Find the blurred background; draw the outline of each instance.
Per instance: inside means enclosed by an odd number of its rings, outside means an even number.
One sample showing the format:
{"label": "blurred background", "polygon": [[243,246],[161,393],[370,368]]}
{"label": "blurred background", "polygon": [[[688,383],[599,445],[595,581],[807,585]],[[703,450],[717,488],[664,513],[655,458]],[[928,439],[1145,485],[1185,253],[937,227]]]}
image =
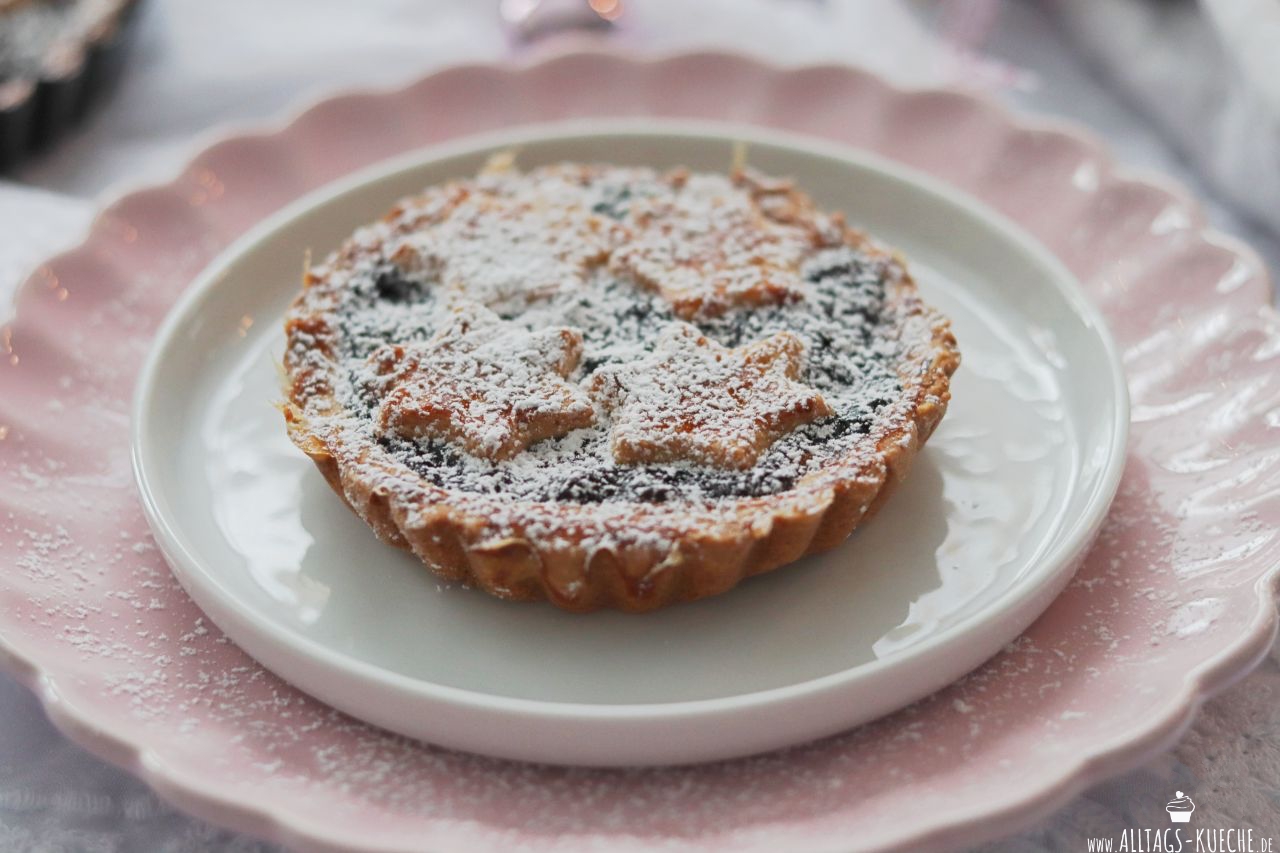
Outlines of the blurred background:
{"label": "blurred background", "polygon": [[[835,62],[863,66],[907,86],[945,85],[977,90],[1020,111],[1077,120],[1105,139],[1122,164],[1174,176],[1203,200],[1214,225],[1251,243],[1276,270],[1280,254],[1280,6],[1276,0],[842,0],[369,0],[319,3],[314,0],[0,0],[0,295],[0,322],[7,317],[13,287],[45,256],[76,241],[100,202],[124,188],[171,178],[191,155],[232,126],[281,122],[307,104],[343,88],[401,85],[442,67],[465,61],[531,61],[547,53],[581,46],[646,54],[707,47],[735,50],[786,65]],[[0,851],[262,851],[275,849],[178,815],[127,775],[92,758],[54,732],[26,690],[0,675]],[[1091,790],[1041,826],[989,849],[1015,851],[1083,849],[1085,838],[1134,824],[1128,814],[1178,788],[1223,794],[1214,800],[1230,825],[1273,829],[1280,802],[1280,664],[1275,652],[1259,671],[1210,705],[1178,748],[1149,766]]]}

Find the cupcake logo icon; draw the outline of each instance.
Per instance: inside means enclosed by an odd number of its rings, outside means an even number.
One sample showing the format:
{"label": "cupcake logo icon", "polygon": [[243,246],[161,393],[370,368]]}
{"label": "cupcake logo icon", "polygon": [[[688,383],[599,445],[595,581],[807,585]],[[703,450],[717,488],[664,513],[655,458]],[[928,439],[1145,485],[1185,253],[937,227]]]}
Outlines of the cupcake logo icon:
{"label": "cupcake logo icon", "polygon": [[1165,805],[1172,823],[1188,823],[1195,808],[1194,802],[1181,791],[1176,791],[1176,797]]}

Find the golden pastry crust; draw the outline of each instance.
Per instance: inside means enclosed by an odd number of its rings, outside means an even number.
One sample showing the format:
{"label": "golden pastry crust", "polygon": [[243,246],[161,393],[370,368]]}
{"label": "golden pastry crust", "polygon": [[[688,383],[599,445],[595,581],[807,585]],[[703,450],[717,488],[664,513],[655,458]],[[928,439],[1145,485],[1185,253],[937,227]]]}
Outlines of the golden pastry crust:
{"label": "golden pastry crust", "polygon": [[[286,319],[286,421],[290,437],[382,541],[411,550],[437,574],[512,600],[544,599],[573,612],[605,607],[637,612],[724,592],[746,578],[835,546],[882,506],[944,414],[959,355],[947,321],[922,301],[903,263],[781,181],[744,174],[721,177],[566,164],[522,174],[509,170],[438,188],[400,204],[384,221],[359,232],[324,264],[310,272]],[[434,333],[457,311],[483,313],[485,324],[509,324],[498,340],[538,334],[563,346],[531,350],[547,354],[542,375],[522,377],[514,398],[477,390],[457,392],[496,411],[490,437],[469,427],[470,404],[452,404],[429,383],[393,402],[369,365],[407,346],[429,367],[434,337],[404,318],[431,315]],[[642,408],[672,399],[713,400],[704,383],[723,382],[725,411],[672,428]],[[734,235],[737,248],[714,257],[714,276],[683,274],[686,256],[705,262],[706,231],[744,223],[762,232]],[[386,411],[430,411],[415,445],[378,427]],[[660,380],[626,401],[617,394],[646,358],[666,367]],[[735,369],[724,375],[682,367],[689,358],[663,358],[690,346]],[[858,368],[842,366],[860,340],[877,355]],[[540,426],[522,433],[510,416],[517,408]],[[594,235],[580,252],[556,235]],[[645,414],[627,422],[616,414],[626,404]],[[581,404],[586,397],[596,405],[590,421]],[[748,394],[758,381],[769,393]],[[615,440],[620,419],[627,441]]]}

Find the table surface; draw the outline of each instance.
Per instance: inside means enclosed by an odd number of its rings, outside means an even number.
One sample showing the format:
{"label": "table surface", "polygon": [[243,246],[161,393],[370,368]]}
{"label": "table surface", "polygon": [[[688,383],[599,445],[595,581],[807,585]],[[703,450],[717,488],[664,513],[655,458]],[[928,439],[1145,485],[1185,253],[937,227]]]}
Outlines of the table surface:
{"label": "table surface", "polygon": [[[0,245],[0,319],[6,314],[11,289],[42,257],[75,241],[99,199],[123,185],[161,179],[175,172],[196,148],[194,138],[221,124],[274,118],[339,87],[401,83],[453,62],[530,55],[539,48],[514,45],[500,27],[495,4],[465,0],[394,0],[326,6],[322,15],[309,0],[274,0],[269,8],[249,0],[200,4],[153,0],[145,6],[131,62],[119,87],[78,134],[0,186],[0,219],[9,238]],[[1049,17],[1035,4],[1006,2],[930,5],[892,0],[823,3],[815,0],[648,0],[636,3],[625,27],[601,39],[636,51],[704,47],[733,48],[787,62],[842,61],[859,64],[906,83],[958,83],[984,89],[1017,109],[1076,119],[1107,139],[1121,162],[1173,175],[1204,200],[1212,223],[1252,244],[1275,270],[1280,259],[1280,238],[1225,204],[1144,118],[1074,51]],[[1115,837],[1180,789],[1209,807],[1197,826],[1253,828],[1263,835],[1280,836],[1280,658],[1279,646],[1256,671],[1208,704],[1176,748],[1148,765],[1088,790],[1039,826],[983,848],[1002,851],[1083,850],[1088,837]],[[128,774],[97,760],[56,733],[29,692],[0,674],[0,849],[8,851],[268,851],[274,846],[216,829],[174,811]],[[956,5],[978,11],[956,18]]]}

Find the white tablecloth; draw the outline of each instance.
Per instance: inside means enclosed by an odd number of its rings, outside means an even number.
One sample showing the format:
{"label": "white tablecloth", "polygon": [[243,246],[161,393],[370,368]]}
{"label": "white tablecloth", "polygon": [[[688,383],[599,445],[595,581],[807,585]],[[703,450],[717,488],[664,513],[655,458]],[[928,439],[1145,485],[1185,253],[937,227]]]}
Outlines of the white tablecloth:
{"label": "white tablecloth", "polygon": [[[310,0],[220,0],[216,3],[152,0],[145,8],[135,52],[121,86],[81,132],[0,186],[0,318],[8,312],[8,295],[25,272],[47,254],[76,240],[98,200],[118,186],[165,178],[181,166],[206,132],[223,123],[276,117],[339,86],[398,83],[454,61],[524,55],[537,48],[513,45],[499,25],[495,4],[478,0],[384,0],[322,5]],[[937,5],[881,0],[702,0],[631,0],[626,28],[602,37],[634,50],[727,46],[788,62],[831,60],[857,63],[908,83],[956,82],[987,89],[1016,107],[1082,120],[1110,141],[1120,160],[1175,175],[1205,199],[1214,224],[1251,242],[1276,269],[1280,253],[1275,220],[1240,214],[1250,206],[1225,177],[1207,167],[1201,180],[1194,140],[1170,136],[1178,151],[1144,118],[1143,89],[1107,78],[1108,61],[1082,61],[1102,49],[1076,21],[1055,21],[1035,5],[967,0]],[[170,810],[134,778],[87,755],[53,730],[29,693],[0,675],[0,851],[260,851],[272,846],[215,829]],[[1118,836],[1125,828],[1146,825],[1151,806],[1181,789],[1214,805],[1202,825],[1252,827],[1267,836],[1280,833],[1280,653],[1234,688],[1208,704],[1178,747],[1152,764],[1090,790],[1032,830],[990,846],[992,850],[1083,850],[1089,836]]]}

